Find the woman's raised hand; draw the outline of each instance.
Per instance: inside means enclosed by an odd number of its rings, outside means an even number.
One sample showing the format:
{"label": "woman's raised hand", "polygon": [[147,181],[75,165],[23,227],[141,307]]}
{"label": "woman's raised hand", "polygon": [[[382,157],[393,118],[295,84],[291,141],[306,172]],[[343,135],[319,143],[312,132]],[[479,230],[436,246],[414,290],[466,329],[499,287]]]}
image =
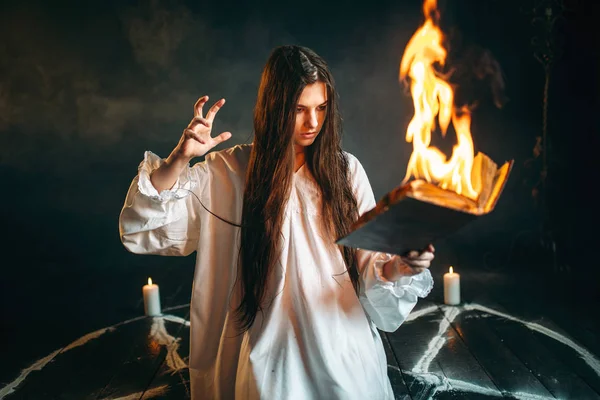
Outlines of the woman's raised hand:
{"label": "woman's raised hand", "polygon": [[214,119],[217,113],[225,103],[225,99],[221,99],[214,104],[208,111],[204,117],[203,112],[203,107],[210,98],[207,96],[203,96],[194,104],[194,117],[189,124],[184,130],[181,138],[174,152],[178,156],[188,160],[205,155],[206,153],[219,144],[231,138],[231,132],[224,132],[213,138],[211,134]]}

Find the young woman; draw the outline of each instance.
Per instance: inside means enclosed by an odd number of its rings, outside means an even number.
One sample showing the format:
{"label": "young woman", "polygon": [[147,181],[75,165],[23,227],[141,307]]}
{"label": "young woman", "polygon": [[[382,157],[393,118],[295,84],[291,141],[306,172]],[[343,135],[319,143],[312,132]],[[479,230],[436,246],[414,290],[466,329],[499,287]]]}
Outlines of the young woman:
{"label": "young woman", "polygon": [[[401,325],[420,297],[425,297],[434,285],[428,268],[434,256],[432,245],[403,257],[336,246],[335,240],[349,232],[351,225],[359,216],[376,205],[367,176],[359,161],[340,147],[341,123],[333,78],[324,60],[308,48],[283,45],[272,52],[262,74],[254,115],[254,143],[208,153],[213,147],[232,136],[227,132],[211,137],[212,122],[226,100],[220,99],[203,115],[208,96],[201,97],[194,107],[195,115],[172,153],[165,160],[147,151],[128,193],[120,218],[120,235],[125,248],[134,253],[184,256],[198,251],[192,292],[189,367],[193,399],[393,399],[384,350],[377,328],[392,332]],[[206,155],[205,160],[190,167],[192,158]]]}

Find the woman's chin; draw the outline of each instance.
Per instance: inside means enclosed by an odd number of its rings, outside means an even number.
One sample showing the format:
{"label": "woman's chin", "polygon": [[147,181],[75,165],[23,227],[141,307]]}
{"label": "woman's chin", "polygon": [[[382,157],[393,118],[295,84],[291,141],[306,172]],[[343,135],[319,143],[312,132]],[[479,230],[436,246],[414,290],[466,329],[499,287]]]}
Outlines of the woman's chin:
{"label": "woman's chin", "polygon": [[297,146],[306,147],[307,147],[313,144],[315,140],[317,135],[313,135],[309,137],[300,137],[296,138],[295,143]]}

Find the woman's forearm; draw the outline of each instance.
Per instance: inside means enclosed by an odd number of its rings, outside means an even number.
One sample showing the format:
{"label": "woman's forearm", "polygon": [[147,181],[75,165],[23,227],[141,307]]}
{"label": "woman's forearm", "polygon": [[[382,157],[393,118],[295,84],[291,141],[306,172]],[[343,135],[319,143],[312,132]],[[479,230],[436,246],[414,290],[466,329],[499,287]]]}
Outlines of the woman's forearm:
{"label": "woman's forearm", "polygon": [[164,190],[171,189],[175,184],[182,171],[186,168],[190,160],[184,157],[171,154],[162,165],[151,173],[150,178],[152,184],[159,193]]}

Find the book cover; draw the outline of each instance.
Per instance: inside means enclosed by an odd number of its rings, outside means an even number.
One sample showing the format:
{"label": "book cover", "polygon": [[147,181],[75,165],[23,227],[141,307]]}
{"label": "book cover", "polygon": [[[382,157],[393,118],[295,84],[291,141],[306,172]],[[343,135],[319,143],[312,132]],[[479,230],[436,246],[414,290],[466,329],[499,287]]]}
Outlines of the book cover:
{"label": "book cover", "polygon": [[[484,182],[484,187],[478,199],[474,200],[421,180],[414,180],[398,187],[384,196],[373,209],[362,215],[353,225],[350,233],[336,242],[339,244],[350,247],[401,255],[411,250],[421,250],[430,243],[435,246],[436,241],[447,237],[479,217],[493,211],[503,190],[513,165],[512,159],[499,169],[493,168],[494,173],[492,177]],[[479,171],[484,175],[491,176],[487,171]]]}

